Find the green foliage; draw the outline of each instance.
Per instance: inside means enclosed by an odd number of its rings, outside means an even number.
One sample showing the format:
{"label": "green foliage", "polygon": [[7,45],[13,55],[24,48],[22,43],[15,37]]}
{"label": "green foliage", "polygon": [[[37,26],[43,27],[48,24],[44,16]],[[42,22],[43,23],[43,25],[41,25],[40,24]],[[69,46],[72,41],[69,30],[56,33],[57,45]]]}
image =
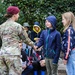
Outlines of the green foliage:
{"label": "green foliage", "polygon": [[6,19],[3,18],[4,12],[5,14],[6,8],[10,5],[15,5],[19,7],[21,11],[20,13],[20,17],[18,22],[22,24],[22,26],[24,22],[28,22],[31,26],[32,28],[34,21],[39,21],[41,25],[41,28],[44,29],[45,27],[45,18],[50,15],[52,14],[56,16],[57,18],[57,28],[61,33],[63,29],[63,26],[61,22],[62,21],[61,16],[61,14],[68,11],[72,11],[74,14],[75,8],[75,0],[4,0],[4,1],[2,4],[0,1],[0,13],[1,11],[0,16],[0,23],[1,23]]}

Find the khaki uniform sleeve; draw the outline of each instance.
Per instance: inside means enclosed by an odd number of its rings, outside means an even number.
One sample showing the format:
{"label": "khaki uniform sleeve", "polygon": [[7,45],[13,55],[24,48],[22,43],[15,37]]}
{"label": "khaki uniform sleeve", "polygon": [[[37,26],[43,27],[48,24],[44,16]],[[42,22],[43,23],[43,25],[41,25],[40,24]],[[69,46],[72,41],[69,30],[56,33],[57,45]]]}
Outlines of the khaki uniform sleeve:
{"label": "khaki uniform sleeve", "polygon": [[32,42],[28,36],[28,35],[25,29],[24,28],[23,26],[21,32],[19,36],[22,41],[27,44],[31,46],[35,45],[34,44],[34,42]]}

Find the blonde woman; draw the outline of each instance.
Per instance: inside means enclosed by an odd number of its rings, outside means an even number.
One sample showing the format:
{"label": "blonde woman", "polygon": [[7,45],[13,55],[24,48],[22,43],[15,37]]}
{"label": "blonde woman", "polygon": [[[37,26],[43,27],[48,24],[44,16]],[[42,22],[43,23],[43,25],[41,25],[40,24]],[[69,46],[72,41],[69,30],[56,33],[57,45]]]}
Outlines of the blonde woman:
{"label": "blonde woman", "polygon": [[62,39],[62,49],[64,53],[64,64],[66,65],[66,69],[67,75],[75,75],[75,17],[73,13],[71,12],[65,12],[67,13],[63,13],[62,16],[62,22],[64,27],[64,31],[63,29],[64,33]]}

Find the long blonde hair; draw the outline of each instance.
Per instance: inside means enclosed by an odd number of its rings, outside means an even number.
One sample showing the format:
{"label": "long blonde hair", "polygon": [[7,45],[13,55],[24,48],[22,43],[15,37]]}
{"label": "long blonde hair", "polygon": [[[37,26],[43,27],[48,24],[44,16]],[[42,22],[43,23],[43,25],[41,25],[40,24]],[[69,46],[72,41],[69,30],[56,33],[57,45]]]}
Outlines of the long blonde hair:
{"label": "long blonde hair", "polygon": [[71,12],[65,12],[67,13],[63,13],[62,16],[63,17],[66,19],[67,23],[64,27],[64,31],[63,29],[64,32],[70,25],[72,25],[74,30],[75,30],[75,17],[73,13]]}

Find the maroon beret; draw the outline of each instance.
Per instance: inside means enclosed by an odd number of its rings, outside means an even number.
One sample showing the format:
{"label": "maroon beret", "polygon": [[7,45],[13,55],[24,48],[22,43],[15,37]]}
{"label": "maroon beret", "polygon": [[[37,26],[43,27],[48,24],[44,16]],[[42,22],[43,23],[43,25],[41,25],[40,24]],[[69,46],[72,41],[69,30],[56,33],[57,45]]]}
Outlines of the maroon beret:
{"label": "maroon beret", "polygon": [[14,6],[9,6],[7,9],[7,13],[10,14],[14,15],[15,14],[19,13],[20,11],[20,9],[18,7]]}

